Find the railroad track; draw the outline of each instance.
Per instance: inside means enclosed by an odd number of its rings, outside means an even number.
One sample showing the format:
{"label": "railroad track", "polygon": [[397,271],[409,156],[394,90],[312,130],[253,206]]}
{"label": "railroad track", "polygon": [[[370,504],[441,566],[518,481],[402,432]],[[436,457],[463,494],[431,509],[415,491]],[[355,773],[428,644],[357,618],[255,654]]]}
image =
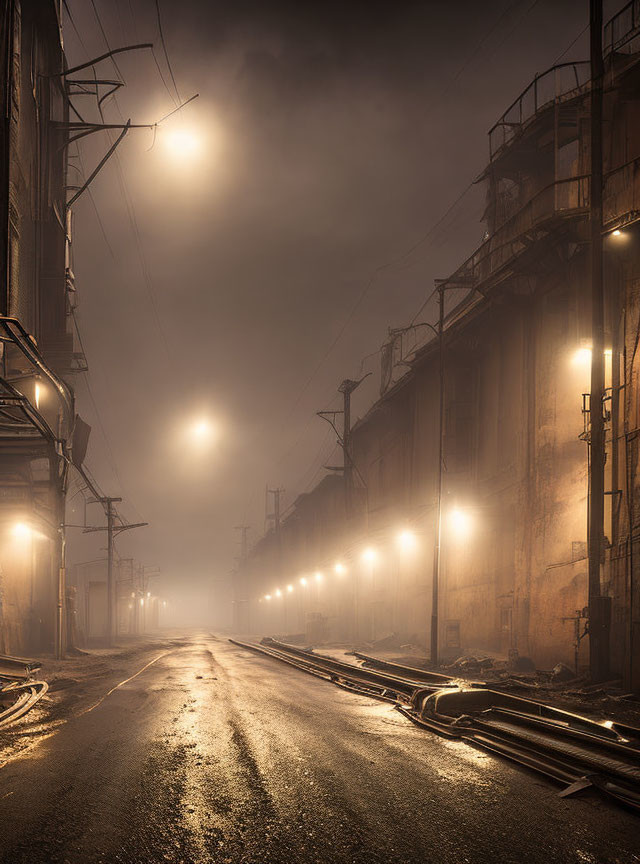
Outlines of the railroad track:
{"label": "railroad track", "polygon": [[440,674],[379,660],[366,655],[356,654],[367,665],[359,666],[266,638],[260,645],[230,639],[233,644],[290,665],[349,691],[370,696],[393,704],[399,712],[420,727],[448,738],[457,739],[510,760],[562,784],[561,796],[566,797],[589,787],[640,813],[640,729],[611,721],[603,723],[532,700],[490,689],[484,682],[464,682]]}

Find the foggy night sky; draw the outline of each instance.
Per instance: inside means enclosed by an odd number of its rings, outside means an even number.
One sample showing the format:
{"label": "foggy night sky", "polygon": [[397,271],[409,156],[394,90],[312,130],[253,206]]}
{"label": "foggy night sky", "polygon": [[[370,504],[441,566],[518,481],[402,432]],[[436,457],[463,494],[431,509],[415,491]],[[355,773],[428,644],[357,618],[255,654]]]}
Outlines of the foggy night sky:
{"label": "foggy night sky", "polygon": [[[588,23],[588,0],[358,3],[210,2],[160,0],[163,24],[171,64],[182,100],[198,92],[200,97],[160,127],[153,147],[152,131],[132,130],[117,152],[139,231],[142,264],[114,159],[91,186],[112,255],[87,194],[75,204],[74,261],[79,303],[77,315],[90,366],[89,381],[109,442],[107,446],[82,378],[75,378],[80,413],[93,427],[88,463],[106,493],[124,497],[122,511],[131,521],[148,520],[151,526],[119,539],[120,552],[162,567],[165,581],[185,589],[225,577],[237,552],[234,524],[251,523],[253,540],[263,532],[265,482],[285,487],[284,506],[321,477],[321,465],[337,460],[331,431],[313,412],[338,404],[337,384],[358,374],[362,358],[378,350],[389,326],[407,325],[431,290],[434,278],[447,276],[482,242],[483,191],[474,186],[435,233],[412,254],[378,274],[344,334],[300,398],[303,386],[320,363],[376,268],[401,257],[419,241],[481,171],[488,159],[487,131],[535,75],[553,64]],[[175,107],[149,51],[116,58],[128,85],[117,94],[118,109],[133,122],[153,122]],[[172,88],[158,34],[153,0],[95,0],[110,47],[151,40],[168,86]],[[90,0],[67,0],[84,48],[65,14],[64,40],[70,66],[107,51]],[[219,425],[219,440],[209,451],[197,453],[184,435],[187,424],[204,415]],[[180,159],[168,152],[165,136],[180,128],[200,137],[199,152]],[[363,367],[375,373],[354,397],[354,420],[365,413],[378,391],[378,356]],[[104,132],[81,142],[82,159],[87,176],[110,145]],[[99,541],[71,537],[71,561],[99,556]],[[587,59],[586,32],[561,60]],[[122,122],[112,99],[104,107],[107,122]],[[87,99],[74,104],[95,120],[93,103]],[[109,60],[96,67],[101,77],[115,77]],[[605,21],[621,4],[605,4]],[[435,308],[427,307],[422,316],[434,321]]]}

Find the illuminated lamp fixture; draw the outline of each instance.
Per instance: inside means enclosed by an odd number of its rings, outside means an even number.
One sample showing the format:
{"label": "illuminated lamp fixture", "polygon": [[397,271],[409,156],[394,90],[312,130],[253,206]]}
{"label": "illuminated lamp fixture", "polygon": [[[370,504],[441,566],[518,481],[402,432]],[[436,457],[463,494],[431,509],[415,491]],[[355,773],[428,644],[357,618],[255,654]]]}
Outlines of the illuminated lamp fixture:
{"label": "illuminated lamp fixture", "polygon": [[362,553],[362,560],[367,563],[373,563],[376,559],[377,555],[375,550],[371,547],[366,547]]}
{"label": "illuminated lamp fixture", "polygon": [[397,544],[400,550],[405,553],[412,551],[416,545],[416,537],[414,533],[409,530],[403,530],[397,535],[396,540]]}

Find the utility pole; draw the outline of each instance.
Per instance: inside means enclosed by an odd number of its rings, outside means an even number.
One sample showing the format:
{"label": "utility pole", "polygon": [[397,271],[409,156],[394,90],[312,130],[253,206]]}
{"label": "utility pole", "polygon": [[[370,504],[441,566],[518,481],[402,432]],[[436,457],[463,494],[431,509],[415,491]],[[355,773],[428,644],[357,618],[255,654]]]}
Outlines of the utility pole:
{"label": "utility pole", "polygon": [[248,554],[248,533],[251,526],[247,525],[234,526],[234,530],[240,532],[240,552],[238,560],[241,564],[245,562]]}
{"label": "utility pole", "polygon": [[273,511],[271,514],[267,513],[267,519],[273,519],[274,533],[278,536],[280,533],[281,522],[280,517],[280,495],[283,490],[279,488],[273,489],[269,489],[268,486],[266,490],[267,506],[268,510],[268,496],[272,494],[274,499],[273,506]]}
{"label": "utility pole", "polygon": [[603,21],[602,0],[590,0],[591,122],[590,242],[591,297],[592,313],[592,351],[590,397],[590,456],[588,534],[588,575],[590,671],[593,681],[603,681],[608,675],[608,665],[610,614],[610,600],[601,594],[601,570],[604,547],[604,491],[605,441],[603,406],[605,383],[604,354],[604,298],[602,224],[603,147],[602,139],[603,89],[604,68],[602,50],[602,29]]}
{"label": "utility pole", "polygon": [[353,458],[351,442],[351,395],[364,378],[358,380],[344,379],[337,390],[343,394],[343,429],[342,440],[345,507],[347,518],[351,517],[353,513]]}
{"label": "utility pole", "polygon": [[96,488],[82,471],[81,473],[95,497],[92,503],[102,503],[107,520],[106,528],[101,526],[97,527],[85,527],[84,533],[107,531],[107,644],[110,648],[113,644],[115,616],[114,611],[116,599],[115,595],[113,574],[114,544],[115,535],[127,530],[148,526],[146,522],[128,524],[124,523],[116,524],[115,520],[119,517],[113,505],[123,500],[119,497],[103,496],[97,494]]}
{"label": "utility pole", "polygon": [[250,632],[250,604],[247,568],[248,550],[248,533],[251,526],[242,524],[234,526],[234,530],[240,532],[240,551],[237,559],[238,565],[236,573],[236,578],[233,582],[233,619],[236,632]]}
{"label": "utility pole", "polygon": [[439,402],[438,465],[436,483],[436,509],[434,555],[432,586],[432,599],[430,643],[430,660],[433,666],[439,663],[439,591],[441,568],[442,507],[442,497],[444,461],[444,405],[445,401],[444,384],[444,305],[445,285],[441,283],[438,287],[439,301],[438,347],[439,392]]}
{"label": "utility pole", "polygon": [[101,499],[105,509],[107,520],[107,621],[107,643],[110,648],[113,644],[115,619],[114,610],[116,603],[113,574],[114,540],[114,525],[115,511],[113,505],[115,503],[121,502],[123,498],[115,497],[105,497]]}

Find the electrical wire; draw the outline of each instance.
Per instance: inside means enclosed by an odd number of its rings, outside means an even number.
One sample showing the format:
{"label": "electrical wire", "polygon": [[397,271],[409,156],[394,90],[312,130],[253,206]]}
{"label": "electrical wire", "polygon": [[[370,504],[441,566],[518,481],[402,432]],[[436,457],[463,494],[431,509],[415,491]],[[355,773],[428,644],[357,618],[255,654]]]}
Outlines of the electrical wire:
{"label": "electrical wire", "polygon": [[168,53],[163,31],[159,0],[155,0],[155,4],[158,27],[162,47],[165,59],[172,83],[176,92],[177,99],[179,104],[181,100],[179,92],[171,64]]}
{"label": "electrical wire", "polygon": [[[110,242],[98,208],[90,186],[85,188],[95,213],[97,221],[101,231],[103,238],[112,258],[116,259],[115,253]],[[79,145],[77,145],[77,156],[80,164],[81,174],[84,182],[86,179],[86,173],[81,150]]]}
{"label": "electrical wire", "polygon": [[[464,189],[443,215],[428,230],[420,239],[401,255],[377,267],[371,274],[360,293],[337,334],[303,386],[295,400],[291,409],[283,424],[286,425],[297,408],[307,390],[339,342],[349,326],[359,308],[373,286],[378,275],[406,260],[419,248],[430,239],[438,228],[456,206],[475,184],[475,178]],[[498,18],[491,26],[447,85],[446,92],[457,82],[481,48],[501,23],[504,18],[521,0],[515,0]],[[504,38],[488,57],[492,56],[511,35],[524,19],[541,0],[533,0]],[[414,318],[412,323],[422,310],[423,306]]]}
{"label": "electrical wire", "polygon": [[[97,22],[105,43],[109,52],[112,50],[98,11],[95,0],[90,0],[95,16]],[[126,82],[124,76],[114,56],[111,56],[110,59],[114,67],[122,82]]]}
{"label": "electrical wire", "polygon": [[556,57],[552,64],[554,66],[569,52],[578,41],[589,29],[589,21],[585,26],[578,34],[566,49],[560,54]]}
{"label": "electrical wire", "polygon": [[[475,184],[475,177],[462,191],[445,212],[425,233],[422,237],[401,255],[378,267],[371,274],[350,310],[340,329],[300,390],[283,424],[287,425],[308,389],[346,331],[359,308],[370,291],[378,275],[407,261],[419,249],[435,236],[438,230]],[[504,10],[477,44],[470,55],[458,70],[440,95],[445,95],[462,76],[482,47],[520,0],[516,0]],[[541,0],[533,0],[518,18],[513,25],[485,59],[490,59],[511,36],[524,20],[538,4]],[[415,323],[435,296],[437,289],[433,289],[411,319],[410,326]],[[297,447],[311,422],[310,418],[295,442],[278,461],[278,465]],[[567,53],[585,31],[583,29],[560,57]],[[367,356],[375,356],[379,351]]]}

